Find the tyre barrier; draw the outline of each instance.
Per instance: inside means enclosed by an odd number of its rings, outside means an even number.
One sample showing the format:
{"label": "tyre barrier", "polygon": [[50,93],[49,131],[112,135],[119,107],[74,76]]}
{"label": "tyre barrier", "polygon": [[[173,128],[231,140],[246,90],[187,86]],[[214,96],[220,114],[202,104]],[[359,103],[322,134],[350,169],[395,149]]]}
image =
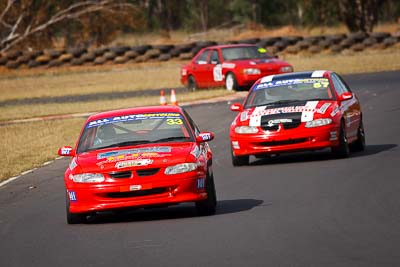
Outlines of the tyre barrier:
{"label": "tyre barrier", "polygon": [[[118,45],[107,47],[100,47],[91,49],[79,47],[80,48],[58,49],[46,49],[42,51],[12,51],[0,54],[0,66],[11,69],[45,67],[50,68],[62,66],[67,64],[72,66],[114,64],[137,63],[151,61],[167,61],[172,59],[185,60],[191,60],[195,54],[205,47],[216,45],[216,41],[199,41],[174,45],[142,45],[126,46]],[[394,46],[400,42],[400,32],[392,34],[385,32],[380,32],[368,33],[358,32],[347,34],[332,34],[312,36],[305,37],[301,36],[291,36],[251,38],[227,41],[220,44],[238,44],[242,43],[255,44],[266,49],[270,54],[299,54],[303,52],[311,54],[324,53],[345,53],[346,51],[361,52],[367,49],[378,50],[385,49]]]}

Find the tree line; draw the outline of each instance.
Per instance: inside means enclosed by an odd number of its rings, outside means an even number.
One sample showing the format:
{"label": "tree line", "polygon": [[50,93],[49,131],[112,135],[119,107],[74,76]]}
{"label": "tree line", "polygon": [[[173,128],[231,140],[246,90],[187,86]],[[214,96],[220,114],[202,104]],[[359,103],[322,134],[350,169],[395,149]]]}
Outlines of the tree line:
{"label": "tree line", "polygon": [[97,46],[111,42],[119,32],[125,33],[155,31],[185,31],[189,32],[206,31],[211,28],[224,27],[240,23],[251,23],[268,27],[287,25],[297,25],[307,27],[322,26],[333,26],[344,23],[350,32],[371,32],[378,22],[396,22],[400,16],[400,0],[288,0],[284,1],[278,0],[62,0],[1,0],[0,5],[0,51],[6,51],[15,48],[42,48],[51,46],[59,36],[66,40],[66,46],[86,45],[93,45]]}

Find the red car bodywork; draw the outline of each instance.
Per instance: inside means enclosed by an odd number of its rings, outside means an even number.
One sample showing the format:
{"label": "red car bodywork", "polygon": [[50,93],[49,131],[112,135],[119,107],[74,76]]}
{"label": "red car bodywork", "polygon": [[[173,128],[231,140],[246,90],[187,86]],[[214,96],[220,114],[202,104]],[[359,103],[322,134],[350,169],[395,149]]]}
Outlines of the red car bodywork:
{"label": "red car bodywork", "polygon": [[[213,134],[209,132],[200,133],[188,114],[179,107],[167,106],[126,109],[101,113],[89,117],[82,130],[81,135],[74,149],[70,147],[63,147],[59,149],[59,155],[74,157],[64,175],[67,197],[67,214],[69,223],[75,223],[76,216],[102,211],[124,208],[156,206],[176,204],[184,202],[198,202],[209,198],[206,186],[207,180],[212,176],[212,153],[207,142],[213,139]],[[118,119],[139,116],[143,116],[165,116],[172,114],[178,118],[178,123],[187,126],[183,131],[192,140],[172,142],[167,140],[160,142],[153,142],[142,144],[93,149],[81,152],[79,146],[89,138],[83,137],[86,128],[93,124],[101,124],[113,117]],[[196,168],[190,171],[176,174],[166,174],[167,167],[185,163],[196,164]],[[104,181],[98,182],[77,182],[72,179],[75,175],[82,174],[99,174],[104,176]],[[137,131],[145,138],[151,134],[147,130]],[[173,124],[176,119],[170,119]]]}
{"label": "red car bodywork", "polygon": [[[248,164],[250,155],[261,157],[280,153],[329,148],[340,157],[347,157],[349,149],[364,150],[365,140],[360,102],[341,77],[332,71],[316,71],[311,72],[294,73],[268,76],[257,81],[249,92],[244,107],[237,103],[231,106],[231,110],[240,112],[233,121],[230,128],[230,136],[232,151],[232,161],[235,166]],[[320,90],[327,90],[327,99],[303,101],[282,101],[278,104],[246,106],[251,101],[250,97],[254,97],[253,91],[264,86],[268,89],[268,82],[275,86],[278,82],[282,84],[292,81],[307,80],[315,83],[317,88],[322,86],[318,78],[326,81]],[[317,122],[326,125],[307,127]],[[248,133],[237,133],[243,130],[251,131]],[[251,128],[237,128],[242,126]]]}
{"label": "red car bodywork", "polygon": [[[199,51],[189,64],[183,66],[181,70],[181,83],[192,91],[198,88],[218,87],[225,86],[227,90],[234,90],[243,87],[249,87],[260,78],[267,75],[292,72],[293,68],[289,63],[272,57],[267,55],[265,50],[254,45],[244,44],[236,44],[232,45],[218,45],[205,48]],[[224,57],[224,51],[228,49],[237,50],[242,48],[247,49],[254,49],[254,51],[262,51],[262,53],[258,52],[253,54],[255,56],[247,55],[242,59],[238,58],[230,60]],[[229,74],[233,77],[235,84],[230,85],[227,79]],[[193,89],[191,83],[194,82],[195,85]]]}

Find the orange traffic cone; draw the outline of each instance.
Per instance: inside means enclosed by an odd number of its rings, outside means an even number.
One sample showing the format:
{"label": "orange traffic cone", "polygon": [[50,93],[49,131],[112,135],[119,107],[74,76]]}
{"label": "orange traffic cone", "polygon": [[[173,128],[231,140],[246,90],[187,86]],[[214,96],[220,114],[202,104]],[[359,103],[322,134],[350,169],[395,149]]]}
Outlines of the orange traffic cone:
{"label": "orange traffic cone", "polygon": [[165,95],[164,90],[160,90],[160,105],[163,106],[167,105]]}
{"label": "orange traffic cone", "polygon": [[171,104],[175,106],[178,106],[177,98],[176,97],[175,91],[173,88],[171,91]]}

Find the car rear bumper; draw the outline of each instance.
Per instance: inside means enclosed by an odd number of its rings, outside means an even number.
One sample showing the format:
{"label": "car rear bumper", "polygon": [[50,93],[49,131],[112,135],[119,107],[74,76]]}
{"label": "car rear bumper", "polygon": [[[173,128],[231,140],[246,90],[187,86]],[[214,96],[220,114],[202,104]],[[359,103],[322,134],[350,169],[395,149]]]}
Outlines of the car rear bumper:
{"label": "car rear bumper", "polygon": [[230,134],[233,155],[238,156],[264,154],[270,154],[301,151],[316,150],[337,146],[339,133],[336,127],[331,126],[329,127],[318,127],[319,129],[314,128],[304,129],[301,131],[293,130],[289,130],[281,132],[271,132],[263,134],[248,135],[244,134]]}
{"label": "car rear bumper", "polygon": [[165,205],[167,206],[184,202],[194,202],[208,198],[204,188],[205,182],[205,177],[194,176],[181,179],[172,180],[148,183],[140,183],[134,182],[123,185],[114,185],[104,184],[100,185],[74,186],[67,187],[67,196],[69,197],[71,213],[81,213],[101,211],[123,208],[129,208]]}

